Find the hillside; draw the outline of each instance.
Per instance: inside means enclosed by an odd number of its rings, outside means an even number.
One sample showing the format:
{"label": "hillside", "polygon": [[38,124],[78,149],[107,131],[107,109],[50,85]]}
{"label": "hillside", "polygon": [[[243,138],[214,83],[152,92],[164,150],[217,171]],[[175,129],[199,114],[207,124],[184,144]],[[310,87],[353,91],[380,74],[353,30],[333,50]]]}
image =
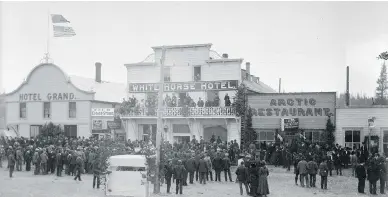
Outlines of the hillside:
{"label": "hillside", "polygon": [[5,116],[5,100],[3,95],[0,95],[0,129],[4,129],[5,127],[5,118],[4,120]]}

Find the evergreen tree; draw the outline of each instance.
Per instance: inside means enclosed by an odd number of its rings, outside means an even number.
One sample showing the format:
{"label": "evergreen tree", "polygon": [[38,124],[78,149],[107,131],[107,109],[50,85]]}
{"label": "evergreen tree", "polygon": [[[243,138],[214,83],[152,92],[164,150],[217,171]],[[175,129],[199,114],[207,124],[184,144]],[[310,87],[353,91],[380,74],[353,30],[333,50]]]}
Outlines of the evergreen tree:
{"label": "evergreen tree", "polygon": [[61,126],[60,125],[56,125],[51,122],[44,124],[39,135],[39,137],[48,138],[49,136],[51,137],[55,137],[61,134],[63,134],[63,130]]}
{"label": "evergreen tree", "polygon": [[385,62],[384,62],[381,68],[381,71],[379,77],[377,81],[378,86],[376,88],[376,101],[380,104],[387,104],[387,100],[386,99],[388,92],[388,85],[387,72],[387,68]]}
{"label": "evergreen tree", "polygon": [[235,100],[233,104],[236,110],[236,116],[244,118],[247,108],[246,97],[247,88],[242,82],[237,89],[236,92],[234,99],[236,99]]}
{"label": "evergreen tree", "polygon": [[335,127],[331,120],[330,116],[328,116],[328,119],[326,125],[326,140],[327,140],[326,142],[329,146],[330,150],[333,146],[334,148],[335,140]]}
{"label": "evergreen tree", "polygon": [[244,142],[245,148],[249,149],[248,148],[251,143],[254,143],[257,138],[257,135],[255,131],[252,127],[252,117],[253,115],[252,110],[249,106],[248,108],[246,118],[246,128],[244,132]]}

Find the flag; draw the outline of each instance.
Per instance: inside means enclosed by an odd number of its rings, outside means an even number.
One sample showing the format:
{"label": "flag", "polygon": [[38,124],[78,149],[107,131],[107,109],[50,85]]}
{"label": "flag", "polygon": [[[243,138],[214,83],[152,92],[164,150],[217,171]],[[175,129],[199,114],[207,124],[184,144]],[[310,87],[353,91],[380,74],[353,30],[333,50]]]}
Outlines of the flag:
{"label": "flag", "polygon": [[51,15],[52,19],[52,23],[69,23],[71,22],[66,19],[61,15],[55,14],[53,14]]}
{"label": "flag", "polygon": [[61,26],[53,25],[54,33],[54,37],[71,37],[76,35],[76,34],[73,28],[71,27],[65,26]]}
{"label": "flag", "polygon": [[281,135],[277,134],[277,137],[281,140],[279,141],[283,141],[283,137]]}

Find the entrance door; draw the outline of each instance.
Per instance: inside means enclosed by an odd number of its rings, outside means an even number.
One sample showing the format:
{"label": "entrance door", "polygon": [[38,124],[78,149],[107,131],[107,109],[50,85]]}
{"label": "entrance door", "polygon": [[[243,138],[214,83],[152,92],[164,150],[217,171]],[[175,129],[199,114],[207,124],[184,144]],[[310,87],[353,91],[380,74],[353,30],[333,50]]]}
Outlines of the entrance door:
{"label": "entrance door", "polygon": [[76,138],[77,136],[77,125],[64,125],[64,132],[66,137]]}
{"label": "entrance door", "polygon": [[220,137],[223,142],[227,141],[227,131],[224,127],[220,126],[211,126],[213,127],[208,127],[204,128],[204,140],[207,142],[209,142],[212,136],[213,135],[214,135],[216,140],[218,139],[218,135]]}
{"label": "entrance door", "polygon": [[42,127],[42,125],[31,125],[30,128],[30,138],[32,138],[36,137],[40,134]]}

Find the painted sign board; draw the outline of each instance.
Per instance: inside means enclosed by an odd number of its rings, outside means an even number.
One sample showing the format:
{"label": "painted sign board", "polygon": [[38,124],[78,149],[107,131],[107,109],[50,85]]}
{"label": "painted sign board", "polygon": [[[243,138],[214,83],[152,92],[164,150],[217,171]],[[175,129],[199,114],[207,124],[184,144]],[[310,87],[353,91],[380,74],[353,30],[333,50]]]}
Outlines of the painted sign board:
{"label": "painted sign board", "polygon": [[114,108],[92,108],[91,112],[91,116],[103,116],[108,117],[112,116],[112,118],[115,114],[114,113]]}
{"label": "painted sign board", "polygon": [[[219,91],[228,90],[236,90],[238,86],[238,80],[227,80],[223,81],[208,81],[186,82],[165,82],[163,87],[165,92],[187,92],[204,91],[215,90]],[[158,92],[159,90],[159,83],[130,83],[129,86],[129,92],[133,93],[146,92]]]}

